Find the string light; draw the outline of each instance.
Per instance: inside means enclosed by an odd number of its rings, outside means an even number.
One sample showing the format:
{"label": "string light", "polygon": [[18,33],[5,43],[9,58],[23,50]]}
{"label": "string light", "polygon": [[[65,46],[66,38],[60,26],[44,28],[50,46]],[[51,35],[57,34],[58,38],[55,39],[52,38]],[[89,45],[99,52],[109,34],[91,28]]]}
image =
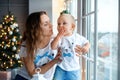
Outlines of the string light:
{"label": "string light", "polygon": [[19,44],[21,39],[21,35],[20,34],[18,25],[15,19],[14,14],[13,16],[10,12],[8,15],[4,16],[2,24],[0,24],[0,64],[1,62],[0,67],[0,71],[2,71],[13,68],[17,67],[21,67],[22,63],[18,57],[15,57],[16,53],[17,54],[19,50],[19,48],[18,48],[20,44]]}

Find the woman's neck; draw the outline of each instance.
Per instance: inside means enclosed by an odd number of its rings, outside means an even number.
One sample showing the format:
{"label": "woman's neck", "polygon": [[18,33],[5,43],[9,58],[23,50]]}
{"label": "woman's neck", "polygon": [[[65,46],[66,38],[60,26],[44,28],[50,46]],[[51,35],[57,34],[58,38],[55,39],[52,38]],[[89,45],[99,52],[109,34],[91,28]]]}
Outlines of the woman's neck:
{"label": "woman's neck", "polygon": [[42,38],[38,43],[38,48],[44,48],[49,44],[50,40],[51,37],[45,36],[47,37],[42,37]]}

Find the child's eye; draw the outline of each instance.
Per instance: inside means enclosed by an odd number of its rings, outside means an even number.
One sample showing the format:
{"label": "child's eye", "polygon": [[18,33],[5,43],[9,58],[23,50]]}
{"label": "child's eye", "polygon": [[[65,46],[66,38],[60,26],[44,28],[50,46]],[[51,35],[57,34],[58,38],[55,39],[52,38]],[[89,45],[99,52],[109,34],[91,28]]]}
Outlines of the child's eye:
{"label": "child's eye", "polygon": [[62,23],[58,23],[58,26],[62,25],[66,25],[68,23],[64,22]]}
{"label": "child's eye", "polygon": [[61,23],[58,23],[58,27],[60,24]]}
{"label": "child's eye", "polygon": [[63,25],[64,25],[68,23],[64,22]]}

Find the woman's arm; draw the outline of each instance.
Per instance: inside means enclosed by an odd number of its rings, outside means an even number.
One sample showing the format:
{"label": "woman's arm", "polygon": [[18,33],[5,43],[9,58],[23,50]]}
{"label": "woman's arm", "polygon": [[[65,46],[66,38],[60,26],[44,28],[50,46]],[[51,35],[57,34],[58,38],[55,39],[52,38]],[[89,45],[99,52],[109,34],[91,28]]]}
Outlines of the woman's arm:
{"label": "woman's arm", "polygon": [[39,67],[41,68],[41,72],[39,73],[44,74],[46,72],[57,63],[62,61],[61,60],[60,57],[62,56],[58,53],[56,57],[54,58],[56,59],[54,59],[46,64],[46,65]]}
{"label": "woman's arm", "polygon": [[[33,61],[30,57],[25,57],[23,58],[24,64],[30,76],[32,77],[32,75],[36,73],[35,68]],[[59,52],[56,57],[54,58],[56,59],[54,59],[46,64],[46,65],[40,67],[41,71],[40,73],[43,74],[49,70],[51,68],[57,63],[61,61]]]}
{"label": "woman's arm", "polygon": [[23,57],[22,60],[24,64],[23,65],[25,66],[28,73],[32,78],[33,73],[34,75],[35,73],[35,67],[32,59],[30,58],[32,57],[25,56],[27,57]]}

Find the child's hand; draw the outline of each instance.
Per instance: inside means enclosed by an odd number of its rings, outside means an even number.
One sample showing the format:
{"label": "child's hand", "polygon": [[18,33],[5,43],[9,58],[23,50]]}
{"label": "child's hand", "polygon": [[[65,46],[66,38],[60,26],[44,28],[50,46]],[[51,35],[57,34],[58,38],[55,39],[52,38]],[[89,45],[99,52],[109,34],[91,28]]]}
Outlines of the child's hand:
{"label": "child's hand", "polygon": [[62,28],[59,28],[57,37],[58,35],[60,38],[64,36],[65,32],[65,31],[64,27],[60,27]]}
{"label": "child's hand", "polygon": [[57,35],[51,43],[51,49],[57,49],[57,48],[59,44],[59,42],[62,38],[64,36],[65,32],[64,28],[62,27],[63,28],[58,28],[58,34]]}

